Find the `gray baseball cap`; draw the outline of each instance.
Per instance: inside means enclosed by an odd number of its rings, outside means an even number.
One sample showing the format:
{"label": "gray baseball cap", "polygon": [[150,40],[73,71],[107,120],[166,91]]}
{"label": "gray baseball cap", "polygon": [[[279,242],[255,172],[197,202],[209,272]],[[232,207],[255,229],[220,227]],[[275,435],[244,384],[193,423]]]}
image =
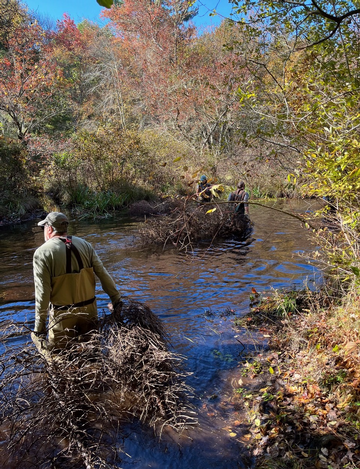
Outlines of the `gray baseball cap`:
{"label": "gray baseball cap", "polygon": [[46,217],[46,218],[37,224],[42,227],[46,225],[46,224],[51,226],[57,231],[61,232],[65,232],[67,231],[68,223],[69,225],[68,218],[63,213],[59,212],[50,212]]}

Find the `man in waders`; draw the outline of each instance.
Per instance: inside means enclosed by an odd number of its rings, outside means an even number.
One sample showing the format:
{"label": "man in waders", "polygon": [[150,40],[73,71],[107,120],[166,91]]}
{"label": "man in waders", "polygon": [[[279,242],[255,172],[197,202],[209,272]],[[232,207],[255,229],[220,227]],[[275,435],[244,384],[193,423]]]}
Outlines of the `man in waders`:
{"label": "man in waders", "polygon": [[[41,339],[45,339],[48,331],[48,348],[63,348],[70,339],[81,336],[84,340],[97,325],[97,308],[95,294],[95,274],[100,280],[103,289],[109,296],[113,305],[120,301],[120,295],[112,278],[105,268],[91,244],[80,238],[67,235],[68,219],[62,212],[50,212],[44,220],[38,223],[44,230],[44,237],[45,243],[36,250],[33,257],[33,262],[35,293],[35,321],[34,334]],[[46,324],[49,312],[48,328]]]}
{"label": "man in waders", "polygon": [[249,194],[245,190],[245,183],[244,181],[240,181],[237,186],[237,189],[229,195],[228,200],[229,201],[240,202],[242,203],[237,204],[233,204],[235,205],[234,209],[236,213],[236,215],[242,216],[247,215],[248,217],[249,213],[249,204],[247,203],[249,199]]}

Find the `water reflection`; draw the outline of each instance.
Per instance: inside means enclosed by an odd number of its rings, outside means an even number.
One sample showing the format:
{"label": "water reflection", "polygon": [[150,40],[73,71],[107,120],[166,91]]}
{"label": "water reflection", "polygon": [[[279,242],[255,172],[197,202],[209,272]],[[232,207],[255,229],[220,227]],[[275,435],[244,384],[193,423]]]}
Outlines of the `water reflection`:
{"label": "water reflection", "polygon": [[[139,247],[136,242],[137,223],[132,220],[106,220],[98,222],[71,221],[69,233],[83,237],[92,243],[124,295],[147,303],[153,311],[162,318],[171,337],[172,347],[187,358],[187,367],[193,374],[190,381],[196,392],[196,400],[201,426],[200,430],[188,432],[182,436],[167,434],[161,442],[154,441],[152,434],[135,423],[128,426],[128,437],[123,440],[125,451],[129,456],[124,455],[123,468],[167,467],[196,469],[203,467],[228,469],[242,467],[242,446],[238,440],[230,438],[227,429],[235,411],[232,407],[222,408],[212,396],[226,393],[226,384],[241,357],[240,341],[250,347],[246,336],[238,338],[231,326],[231,317],[221,314],[232,309],[235,315],[243,315],[249,309],[249,297],[252,286],[259,292],[266,292],[273,288],[301,287],[305,281],[311,287],[321,280],[320,272],[302,255],[313,249],[308,233],[297,219],[254,205],[250,210],[254,228],[252,237],[245,242],[230,240],[209,247],[201,246],[190,253]],[[2,262],[0,266],[0,320],[6,320],[11,316],[14,321],[26,321],[32,329],[34,307],[32,265],[32,253],[43,241],[43,235],[34,222],[20,226],[0,229],[0,247]],[[303,212],[311,210],[311,203],[291,201],[279,204],[287,211]],[[98,286],[97,293],[99,309],[106,309],[108,299]],[[15,337],[14,341],[27,341],[29,337]]]}

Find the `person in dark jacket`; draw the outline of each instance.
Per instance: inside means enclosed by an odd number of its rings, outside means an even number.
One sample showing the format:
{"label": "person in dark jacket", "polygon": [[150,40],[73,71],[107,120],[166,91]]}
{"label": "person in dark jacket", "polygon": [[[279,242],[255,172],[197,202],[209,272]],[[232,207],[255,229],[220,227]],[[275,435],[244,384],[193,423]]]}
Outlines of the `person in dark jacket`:
{"label": "person in dark jacket", "polygon": [[235,202],[241,202],[238,204],[234,204],[234,209],[236,213],[237,214],[241,216],[245,215],[249,216],[249,204],[247,203],[249,199],[249,194],[245,190],[245,183],[244,181],[240,181],[237,186],[236,190],[229,194],[228,201]]}
{"label": "person in dark jacket", "polygon": [[198,196],[198,200],[205,202],[209,202],[212,198],[212,194],[210,189],[212,185],[207,182],[207,177],[204,175],[202,175],[198,184],[196,194]]}

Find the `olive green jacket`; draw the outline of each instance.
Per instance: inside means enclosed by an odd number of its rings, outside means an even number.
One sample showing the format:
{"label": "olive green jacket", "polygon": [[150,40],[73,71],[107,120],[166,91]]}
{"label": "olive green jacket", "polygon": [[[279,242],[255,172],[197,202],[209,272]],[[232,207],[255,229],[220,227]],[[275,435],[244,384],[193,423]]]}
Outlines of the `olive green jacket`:
{"label": "olive green jacket", "polygon": [[[35,332],[46,333],[46,322],[48,314],[48,310],[52,297],[52,282],[53,278],[66,274],[66,248],[65,243],[58,237],[53,237],[47,241],[35,251],[33,258],[33,267],[35,291]],[[112,278],[103,265],[92,245],[83,239],[73,236],[71,240],[79,252],[85,268],[93,268],[94,272],[99,279],[103,289],[109,296],[114,305],[120,299],[120,295]],[[72,266],[77,267],[77,262],[73,253],[72,256]],[[96,304],[94,301],[94,306],[96,310]]]}

